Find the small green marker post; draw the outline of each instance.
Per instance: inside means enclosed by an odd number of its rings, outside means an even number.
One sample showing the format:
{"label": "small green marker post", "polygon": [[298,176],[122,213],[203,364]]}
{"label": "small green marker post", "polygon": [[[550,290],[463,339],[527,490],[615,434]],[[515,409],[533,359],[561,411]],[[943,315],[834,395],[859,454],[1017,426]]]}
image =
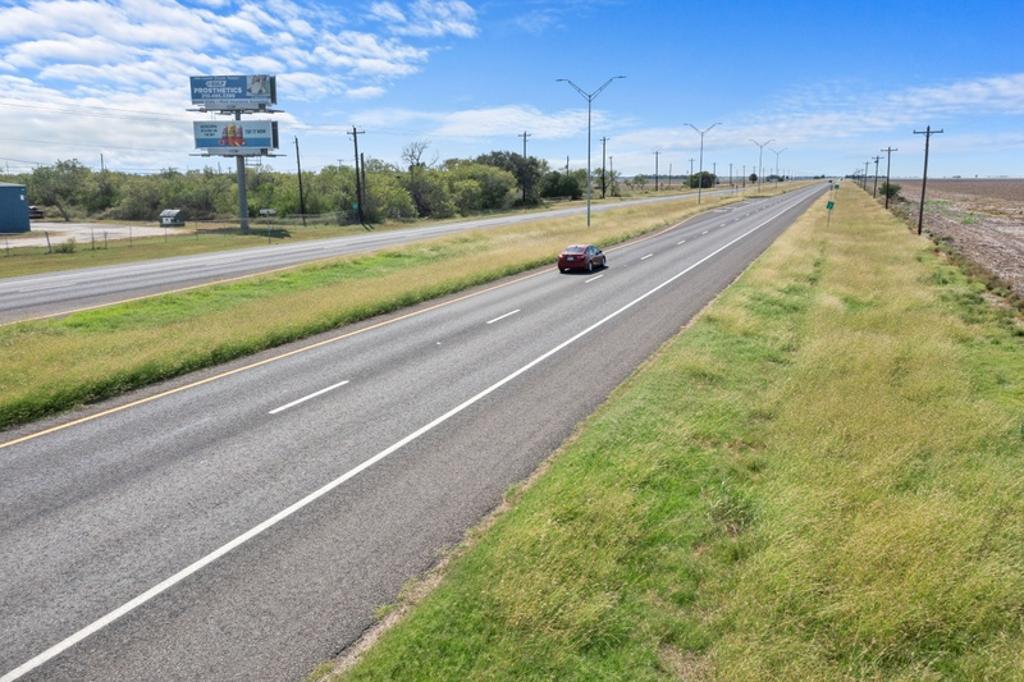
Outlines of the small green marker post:
{"label": "small green marker post", "polygon": [[835,205],[835,201],[829,200],[826,205],[827,212],[827,230],[830,226],[830,223],[832,211]]}

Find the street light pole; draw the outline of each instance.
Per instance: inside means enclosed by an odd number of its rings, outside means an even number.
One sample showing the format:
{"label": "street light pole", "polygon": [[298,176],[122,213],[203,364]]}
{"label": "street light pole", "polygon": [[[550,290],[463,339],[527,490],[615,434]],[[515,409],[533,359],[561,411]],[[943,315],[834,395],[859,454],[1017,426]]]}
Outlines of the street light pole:
{"label": "street light pole", "polygon": [[780,150],[770,149],[776,156],[775,170],[777,189],[780,181],[779,170],[779,160],[782,153],[789,148],[784,148]]}
{"label": "street light pole", "polygon": [[760,143],[750,138],[750,141],[759,147],[758,181],[758,191],[760,194],[763,174],[763,148],[775,140],[771,139],[763,143]]}
{"label": "street light pole", "polygon": [[700,138],[699,166],[698,187],[698,204],[701,204],[701,197],[703,181],[703,141],[705,133],[722,123],[717,122],[702,131],[692,124],[688,123],[684,124],[695,130],[698,134]]}
{"label": "street light pole", "polygon": [[566,82],[578,92],[583,97],[587,100],[588,127],[587,138],[588,143],[587,162],[587,227],[591,225],[592,176],[591,171],[591,122],[592,102],[613,80],[626,78],[620,75],[608,79],[606,82],[594,91],[589,93],[585,91],[572,81],[568,79],[562,78],[556,79],[556,82]]}

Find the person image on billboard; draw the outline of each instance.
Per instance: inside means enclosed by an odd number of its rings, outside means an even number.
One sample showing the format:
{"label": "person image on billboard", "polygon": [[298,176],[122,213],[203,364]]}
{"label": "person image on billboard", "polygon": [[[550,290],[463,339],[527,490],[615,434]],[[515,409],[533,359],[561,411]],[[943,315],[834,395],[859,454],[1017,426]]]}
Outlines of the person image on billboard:
{"label": "person image on billboard", "polygon": [[251,96],[269,96],[270,92],[270,76],[266,75],[255,75],[248,78],[248,94]]}

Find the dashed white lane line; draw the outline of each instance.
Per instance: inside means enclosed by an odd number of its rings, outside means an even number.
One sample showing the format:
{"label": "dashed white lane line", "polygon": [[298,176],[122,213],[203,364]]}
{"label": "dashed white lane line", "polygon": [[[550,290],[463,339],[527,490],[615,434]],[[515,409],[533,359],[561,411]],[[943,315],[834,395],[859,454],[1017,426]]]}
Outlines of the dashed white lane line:
{"label": "dashed white lane line", "polygon": [[706,235],[708,234],[708,230],[706,230],[701,233],[702,235]]}
{"label": "dashed white lane line", "polygon": [[516,314],[522,310],[520,308],[515,310],[511,311],[491,320],[487,321],[486,324],[489,325],[511,316]]}
{"label": "dashed white lane line", "polygon": [[686,239],[680,240],[682,241],[677,242],[677,245],[681,245],[685,244],[687,240]]}
{"label": "dashed white lane line", "polygon": [[345,385],[349,383],[349,381],[345,380],[314,392],[308,395],[269,411],[268,414],[273,415],[277,414],[302,403]]}
{"label": "dashed white lane line", "polygon": [[643,256],[640,260],[642,261],[652,257],[653,255],[653,253]]}
{"label": "dashed white lane line", "polygon": [[600,274],[585,280],[585,283],[589,283],[596,280],[601,278],[605,275],[601,274]]}

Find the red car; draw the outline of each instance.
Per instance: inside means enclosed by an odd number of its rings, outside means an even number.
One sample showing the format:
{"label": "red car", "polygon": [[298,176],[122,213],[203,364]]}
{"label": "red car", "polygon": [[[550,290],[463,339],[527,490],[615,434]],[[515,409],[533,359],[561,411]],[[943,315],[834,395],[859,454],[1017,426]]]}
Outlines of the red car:
{"label": "red car", "polygon": [[566,247],[558,258],[557,264],[560,271],[577,270],[584,270],[591,272],[597,268],[607,267],[606,255],[594,244],[582,245],[577,244]]}

